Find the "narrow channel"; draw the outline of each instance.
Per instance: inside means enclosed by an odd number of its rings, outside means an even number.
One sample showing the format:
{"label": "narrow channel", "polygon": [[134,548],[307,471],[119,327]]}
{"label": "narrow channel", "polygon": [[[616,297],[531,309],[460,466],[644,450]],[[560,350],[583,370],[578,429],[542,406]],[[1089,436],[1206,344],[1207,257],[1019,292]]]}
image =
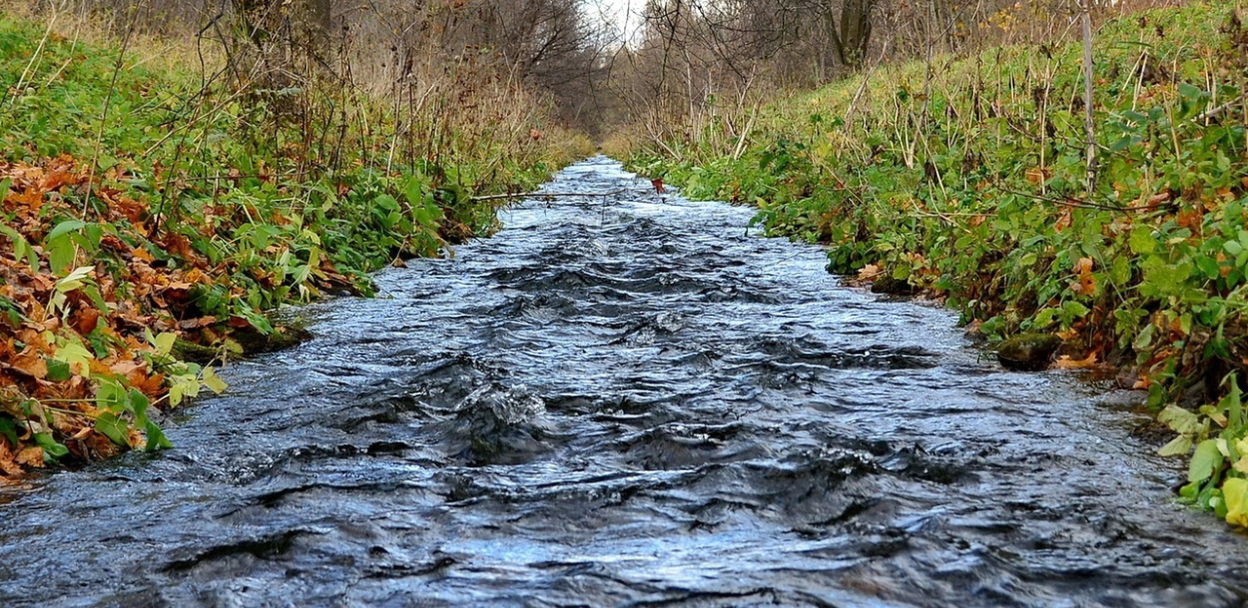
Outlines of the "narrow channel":
{"label": "narrow channel", "polygon": [[380,299],[341,298],[306,308],[315,340],[228,368],[232,391],[184,410],[167,427],[177,449],[152,456],[136,454],[0,492],[0,606],[933,606],[1241,606],[1248,598],[1248,542],[1216,519],[1175,504],[1176,464],[1156,458],[1131,429],[1147,420],[1131,408],[1135,396],[1113,393],[1064,373],[1009,373],[971,346],[947,309],[877,296],[838,284],[819,248],[759,237],[747,229],[752,210],[658,194],[614,161],[600,156],[568,168],[546,187],[552,192],[620,192],[610,196],[529,201],[505,212],[502,233],[457,249],[452,259],[415,261],[379,275]]}

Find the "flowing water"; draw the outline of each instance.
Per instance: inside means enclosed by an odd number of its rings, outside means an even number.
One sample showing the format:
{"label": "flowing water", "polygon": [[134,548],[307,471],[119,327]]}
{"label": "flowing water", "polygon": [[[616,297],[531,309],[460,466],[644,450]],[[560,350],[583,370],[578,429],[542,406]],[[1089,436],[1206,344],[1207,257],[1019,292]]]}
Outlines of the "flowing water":
{"label": "flowing water", "polygon": [[338,299],[308,308],[315,340],[229,368],[230,394],[200,401],[167,426],[177,449],[154,456],[133,454],[0,495],[0,606],[773,606],[1242,605],[1248,598],[1248,543],[1213,518],[1175,505],[1171,488],[1181,475],[1130,432],[1142,419],[1127,406],[1132,396],[1105,395],[1067,375],[1008,373],[968,345],[949,310],[877,297],[838,284],[819,249],[746,234],[750,210],[659,195],[611,160],[597,157],[561,172],[550,191],[623,192],[609,197],[531,201],[504,214],[507,228],[495,237],[460,248],[453,260],[422,260],[381,274],[382,299]]}

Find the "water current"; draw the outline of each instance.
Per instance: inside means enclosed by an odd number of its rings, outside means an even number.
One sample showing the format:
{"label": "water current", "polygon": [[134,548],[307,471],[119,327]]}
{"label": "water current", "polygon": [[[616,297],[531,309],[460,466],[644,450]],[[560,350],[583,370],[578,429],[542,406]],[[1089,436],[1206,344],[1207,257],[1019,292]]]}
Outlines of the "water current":
{"label": "water current", "polygon": [[176,449],[155,455],[134,454],[0,492],[0,606],[1241,606],[1248,598],[1248,542],[1216,519],[1175,504],[1172,488],[1182,474],[1131,430],[1142,422],[1132,400],[1062,373],[1012,374],[971,346],[947,309],[877,296],[839,284],[818,248],[750,234],[748,209],[661,195],[609,159],[598,157],[567,168],[546,187],[552,192],[619,192],[607,197],[533,199],[502,213],[506,228],[495,237],[461,246],[450,259],[416,261],[378,275],[382,298],[337,298],[303,309],[316,338],[292,349],[233,365],[224,374],[233,387],[225,396],[201,400],[165,424]]}

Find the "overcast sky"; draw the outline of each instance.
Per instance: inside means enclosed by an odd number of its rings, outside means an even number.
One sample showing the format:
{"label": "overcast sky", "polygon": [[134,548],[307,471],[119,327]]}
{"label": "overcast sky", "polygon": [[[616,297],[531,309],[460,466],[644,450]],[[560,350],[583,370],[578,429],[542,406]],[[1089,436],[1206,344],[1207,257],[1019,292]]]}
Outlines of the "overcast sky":
{"label": "overcast sky", "polygon": [[588,10],[598,16],[627,37],[631,36],[636,28],[637,19],[635,13],[644,5],[644,0],[590,0],[587,4]]}

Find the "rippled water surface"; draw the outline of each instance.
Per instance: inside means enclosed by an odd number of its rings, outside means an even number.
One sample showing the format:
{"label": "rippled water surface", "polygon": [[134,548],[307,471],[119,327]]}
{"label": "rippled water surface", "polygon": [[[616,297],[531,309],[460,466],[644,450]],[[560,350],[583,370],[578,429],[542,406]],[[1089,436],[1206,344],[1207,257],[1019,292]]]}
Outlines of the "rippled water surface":
{"label": "rippled water surface", "polygon": [[2,606],[648,606],[939,606],[1242,605],[1248,597],[1248,544],[1212,518],[1175,506],[1169,487],[1179,475],[1129,434],[1136,415],[1066,375],[1007,373],[969,347],[948,311],[839,287],[819,249],[746,234],[749,210],[658,195],[612,160],[597,158],[568,168],[548,187],[552,191],[627,191],[610,197],[532,201],[503,214],[507,228],[496,237],[461,247],[453,260],[421,261],[382,274],[383,299],[337,299],[308,309],[317,338],[299,347],[230,368],[231,393],[200,402],[168,426],[177,449],[152,457],[135,454],[0,496],[0,590]]}

